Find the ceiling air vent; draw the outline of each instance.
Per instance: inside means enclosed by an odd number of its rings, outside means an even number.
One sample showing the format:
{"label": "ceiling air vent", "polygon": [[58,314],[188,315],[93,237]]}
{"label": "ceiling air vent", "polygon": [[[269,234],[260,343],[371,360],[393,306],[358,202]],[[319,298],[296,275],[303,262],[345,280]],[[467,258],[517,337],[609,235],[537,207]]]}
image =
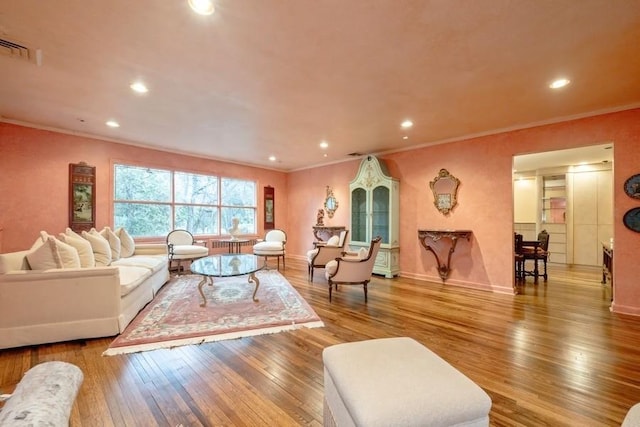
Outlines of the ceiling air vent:
{"label": "ceiling air vent", "polygon": [[0,55],[8,56],[30,62],[34,62],[40,66],[42,57],[40,49],[33,50],[26,47],[17,43],[4,39],[0,39]]}

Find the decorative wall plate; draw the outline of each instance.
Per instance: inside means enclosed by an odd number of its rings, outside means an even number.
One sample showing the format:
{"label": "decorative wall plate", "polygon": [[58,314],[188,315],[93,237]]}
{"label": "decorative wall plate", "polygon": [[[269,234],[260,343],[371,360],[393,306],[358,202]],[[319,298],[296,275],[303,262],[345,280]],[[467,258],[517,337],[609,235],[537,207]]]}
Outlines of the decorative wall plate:
{"label": "decorative wall plate", "polygon": [[624,190],[627,195],[635,199],[640,199],[640,174],[636,174],[627,179],[624,185]]}
{"label": "decorative wall plate", "polygon": [[623,222],[625,226],[631,230],[636,232],[640,232],[640,208],[633,208],[626,212],[623,218]]}

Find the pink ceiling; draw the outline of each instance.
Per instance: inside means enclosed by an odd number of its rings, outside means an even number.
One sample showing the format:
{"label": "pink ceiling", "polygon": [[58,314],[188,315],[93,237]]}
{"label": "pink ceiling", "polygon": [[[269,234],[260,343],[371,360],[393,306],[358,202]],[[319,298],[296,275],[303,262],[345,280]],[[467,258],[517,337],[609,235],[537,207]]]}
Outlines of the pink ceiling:
{"label": "pink ceiling", "polygon": [[[97,136],[111,140],[285,170],[292,170],[346,159],[351,152],[370,153],[390,151],[567,118],[640,106],[640,0],[592,0],[570,1],[523,0],[449,1],[399,0],[216,0],[216,14],[206,17],[194,14],[185,1],[134,0],[80,1],[4,0],[0,8],[0,38],[43,51],[41,66],[0,53],[0,120]],[[547,89],[551,79],[566,75],[573,83],[559,92]],[[151,91],[143,96],[132,93],[128,84],[142,78]],[[407,117],[416,125],[406,133],[398,125]],[[116,119],[122,126],[114,130],[103,125],[107,119]],[[330,143],[326,152],[318,147],[321,139]],[[268,161],[269,154],[278,157],[274,163]]]}

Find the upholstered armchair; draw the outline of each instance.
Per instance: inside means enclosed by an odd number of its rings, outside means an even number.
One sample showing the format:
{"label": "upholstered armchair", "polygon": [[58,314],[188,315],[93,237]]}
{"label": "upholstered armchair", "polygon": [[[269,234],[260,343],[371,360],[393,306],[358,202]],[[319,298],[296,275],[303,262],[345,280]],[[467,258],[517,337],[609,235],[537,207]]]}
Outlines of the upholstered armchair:
{"label": "upholstered armchair", "polygon": [[307,252],[308,270],[308,275],[309,281],[313,281],[314,268],[324,268],[328,262],[342,256],[348,236],[348,230],[342,230],[339,235],[332,236],[326,243],[320,242],[316,244],[316,248]]}
{"label": "upholstered armchair", "polygon": [[197,244],[193,236],[189,231],[181,229],[177,229],[170,232],[167,236],[166,240],[168,248],[169,264],[169,269],[171,269],[172,263],[173,261],[177,261],[178,274],[181,269],[181,262],[184,260],[192,260],[208,256],[209,252],[207,248],[204,246]]}
{"label": "upholstered armchair", "polygon": [[375,262],[381,243],[381,238],[379,236],[372,240],[369,249],[362,248],[360,252],[354,255],[348,254],[327,263],[325,267],[325,276],[328,282],[330,303],[332,298],[332,288],[338,289],[338,284],[353,285],[363,285],[365,300],[367,303],[367,295],[368,291],[367,287],[372,275]]}
{"label": "upholstered armchair", "polygon": [[267,232],[263,241],[256,243],[253,247],[253,251],[254,255],[265,257],[265,265],[266,265],[268,257],[277,257],[279,271],[280,257],[283,261],[283,269],[286,269],[285,252],[285,246],[287,238],[285,231],[278,229],[274,229]]}

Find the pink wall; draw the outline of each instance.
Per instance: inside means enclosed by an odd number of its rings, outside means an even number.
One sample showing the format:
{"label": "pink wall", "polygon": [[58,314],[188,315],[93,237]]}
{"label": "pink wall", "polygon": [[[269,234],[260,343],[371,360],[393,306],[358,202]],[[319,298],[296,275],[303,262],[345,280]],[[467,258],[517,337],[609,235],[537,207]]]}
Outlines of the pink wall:
{"label": "pink wall", "polygon": [[222,176],[256,180],[258,184],[259,206],[258,220],[259,236],[263,235],[263,213],[262,209],[263,187],[269,185],[275,188],[275,218],[277,227],[284,227],[288,213],[288,204],[286,187],[287,177],[285,173],[211,160],[130,146],[94,139],[24,127],[0,122],[0,169],[2,173],[0,180],[0,226],[3,230],[1,247],[3,252],[27,249],[33,244],[42,229],[52,234],[62,232],[68,225],[68,173],[69,163],[85,162],[96,167],[96,229],[112,224],[112,174],[114,162],[140,163],[146,166],[173,168],[187,171],[218,174]]}
{"label": "pink wall", "polygon": [[[401,276],[435,280],[439,280],[433,255],[420,246],[416,231],[421,228],[473,229],[471,242],[461,241],[452,258],[452,272],[448,284],[488,289],[500,292],[512,292],[513,236],[512,159],[513,155],[599,144],[609,141],[614,142],[614,227],[615,249],[614,267],[615,289],[614,311],[640,315],[640,263],[636,260],[640,245],[640,234],[628,230],[622,223],[622,217],[627,210],[640,204],[623,193],[623,184],[628,177],[640,171],[640,109],[626,111],[494,135],[381,156],[386,162],[393,176],[400,179],[400,247]],[[326,185],[331,185],[341,204],[331,225],[349,225],[349,184],[357,172],[359,161],[290,173],[288,189],[290,213],[299,213],[295,222],[289,221],[288,233],[308,238],[292,240],[287,250],[291,254],[303,254],[311,245],[312,238],[310,228],[315,221],[315,210],[321,206]],[[449,216],[442,216],[433,205],[429,183],[437,174],[440,168],[445,168],[460,180],[459,204]]]}
{"label": "pink wall", "polygon": [[[640,235],[625,228],[621,219],[627,210],[640,204],[623,193],[624,180],[640,171],[640,109],[626,111],[434,146],[382,156],[394,177],[400,178],[400,257],[401,276],[439,281],[433,256],[420,246],[417,237],[418,228],[457,228],[474,230],[470,242],[461,241],[453,257],[451,277],[446,283],[502,292],[512,292],[512,238],[513,234],[512,155],[614,142],[614,227],[615,249],[614,268],[615,290],[614,311],[640,315],[640,264],[637,260]],[[312,245],[313,237],[311,228],[315,223],[317,210],[322,207],[327,185],[332,187],[340,205],[333,219],[324,218],[327,225],[349,225],[349,184],[357,172],[359,160],[294,172],[288,174],[216,161],[127,146],[98,140],[0,123],[0,195],[0,233],[3,252],[24,249],[32,244],[40,230],[59,232],[67,226],[68,198],[68,164],[83,161],[98,167],[97,227],[110,224],[111,167],[114,160],[144,159],[144,165],[172,167],[199,172],[207,172],[258,180],[262,199],[262,186],[271,185],[276,188],[276,226],[285,229],[288,236],[287,251],[289,256],[301,258]],[[460,179],[459,204],[449,216],[443,216],[433,206],[429,183],[441,168],[445,168]],[[258,221],[262,227],[262,210]]]}

